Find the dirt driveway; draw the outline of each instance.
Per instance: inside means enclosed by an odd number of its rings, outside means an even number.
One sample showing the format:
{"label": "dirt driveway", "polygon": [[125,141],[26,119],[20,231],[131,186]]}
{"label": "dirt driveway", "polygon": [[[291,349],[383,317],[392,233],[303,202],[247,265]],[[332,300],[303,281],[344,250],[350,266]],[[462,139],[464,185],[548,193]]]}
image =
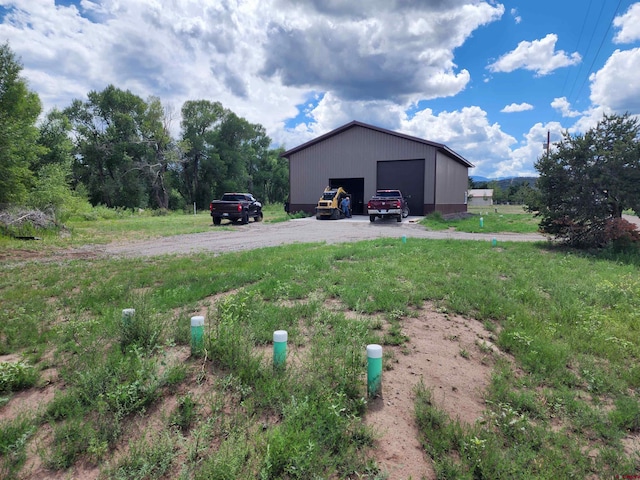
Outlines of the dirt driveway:
{"label": "dirt driveway", "polygon": [[160,238],[142,242],[85,247],[98,254],[129,257],[142,256],[154,256],[168,254],[185,254],[201,252],[213,252],[217,254],[294,243],[322,242],[330,244],[388,237],[395,238],[456,239],[486,241],[490,242],[494,237],[498,242],[507,241],[521,241],[532,242],[545,240],[544,236],[537,234],[514,234],[510,233],[492,234],[476,234],[452,231],[430,231],[418,223],[421,217],[410,217],[399,223],[394,220],[381,220],[371,223],[366,216],[331,221],[320,221],[312,217],[271,224],[258,222],[234,226],[231,230],[212,226],[209,232],[182,235]]}

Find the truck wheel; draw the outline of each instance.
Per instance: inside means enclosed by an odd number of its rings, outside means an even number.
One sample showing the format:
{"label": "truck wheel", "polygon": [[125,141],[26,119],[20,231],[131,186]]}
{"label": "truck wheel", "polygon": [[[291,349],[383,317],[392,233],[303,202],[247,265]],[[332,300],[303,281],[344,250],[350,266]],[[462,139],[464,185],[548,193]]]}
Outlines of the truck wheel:
{"label": "truck wheel", "polygon": [[217,226],[219,226],[221,223],[221,218],[219,217],[213,217],[213,224]]}
{"label": "truck wheel", "polygon": [[248,224],[249,220],[248,212],[245,212],[242,217],[241,220],[241,224],[245,225]]}
{"label": "truck wheel", "polygon": [[402,215],[398,215],[396,220],[398,221],[396,222],[402,222]]}
{"label": "truck wheel", "polygon": [[409,216],[410,212],[408,205],[405,205],[405,206],[402,211],[402,216],[403,218],[407,218]]}
{"label": "truck wheel", "polygon": [[263,213],[260,211],[257,216],[254,217],[254,221],[257,222],[261,221],[263,218]]}
{"label": "truck wheel", "polygon": [[374,222],[376,217],[375,215],[369,215],[370,222]]}

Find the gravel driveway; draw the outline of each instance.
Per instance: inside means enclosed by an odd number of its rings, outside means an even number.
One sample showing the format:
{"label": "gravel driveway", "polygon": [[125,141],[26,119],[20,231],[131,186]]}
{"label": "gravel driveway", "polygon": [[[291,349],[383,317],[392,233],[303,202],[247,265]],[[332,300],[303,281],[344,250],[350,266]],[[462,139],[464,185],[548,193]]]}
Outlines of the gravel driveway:
{"label": "gravel driveway", "polygon": [[180,235],[121,245],[93,246],[94,252],[112,256],[134,257],[141,256],[154,256],[168,254],[185,254],[201,252],[222,253],[295,243],[323,242],[329,244],[389,237],[396,238],[453,239],[485,241],[490,242],[494,237],[498,242],[511,241],[523,241],[528,242],[545,241],[547,237],[537,234],[517,234],[513,233],[491,234],[477,234],[451,231],[429,231],[417,223],[422,217],[410,217],[399,223],[394,220],[377,220],[372,224],[366,215],[348,219],[319,221],[312,217],[271,224],[262,222],[234,226],[232,230],[211,226],[210,232]]}

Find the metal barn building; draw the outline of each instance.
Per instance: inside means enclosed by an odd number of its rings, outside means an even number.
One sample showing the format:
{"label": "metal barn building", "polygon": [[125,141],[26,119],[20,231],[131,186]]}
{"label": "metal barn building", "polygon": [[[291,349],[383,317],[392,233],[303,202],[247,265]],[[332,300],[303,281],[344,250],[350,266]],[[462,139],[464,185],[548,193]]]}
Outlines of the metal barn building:
{"label": "metal barn building", "polygon": [[351,195],[353,214],[367,214],[366,203],[377,189],[400,189],[409,200],[412,215],[424,215],[437,211],[446,214],[467,211],[466,198],[468,186],[468,169],[474,165],[444,145],[359,122],[353,121],[313,140],[284,152],[282,156],[289,159],[290,175],[289,212],[303,211],[312,214],[325,187],[342,187]]}

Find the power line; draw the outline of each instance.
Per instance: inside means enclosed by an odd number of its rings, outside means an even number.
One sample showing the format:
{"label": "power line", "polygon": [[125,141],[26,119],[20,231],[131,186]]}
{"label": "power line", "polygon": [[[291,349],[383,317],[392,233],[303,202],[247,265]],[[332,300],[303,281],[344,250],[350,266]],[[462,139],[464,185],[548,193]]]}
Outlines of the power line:
{"label": "power line", "polygon": [[581,85],[581,86],[576,95],[578,98],[582,90],[593,69],[593,67],[598,57],[605,40],[611,28],[614,19],[620,7],[622,0],[619,0],[615,10],[607,26],[607,28],[603,36],[597,51],[594,57],[587,73]]}
{"label": "power line", "polygon": [[[571,99],[573,96],[573,92],[575,88],[577,82],[581,75],[582,69],[583,69],[584,61],[582,61],[578,73],[572,85],[568,98]],[[594,35],[593,33],[589,36],[589,41],[585,53],[584,57],[585,59],[588,55]],[[604,7],[606,2],[603,1],[601,5],[600,11],[597,16],[598,19],[601,18]],[[595,24],[597,25],[597,19]],[[595,26],[594,29],[595,32]]]}
{"label": "power line", "polygon": [[[580,33],[578,37],[574,51],[578,51],[582,40],[585,28],[589,15],[592,6],[593,0],[590,0],[582,25]],[[561,91],[564,95],[569,75],[569,71],[568,69],[566,74],[564,83]],[[582,67],[582,61],[581,63],[581,69]]]}

